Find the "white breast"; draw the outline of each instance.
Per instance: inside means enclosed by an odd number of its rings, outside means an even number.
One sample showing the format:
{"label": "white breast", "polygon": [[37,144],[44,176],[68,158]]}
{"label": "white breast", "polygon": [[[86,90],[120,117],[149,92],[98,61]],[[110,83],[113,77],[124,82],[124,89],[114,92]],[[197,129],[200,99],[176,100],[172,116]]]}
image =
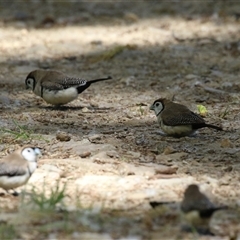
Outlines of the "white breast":
{"label": "white breast", "polygon": [[61,105],[66,104],[72,101],[78,97],[78,93],[76,88],[72,87],[70,88],[58,91],[56,91],[44,90],[43,95],[43,99],[48,103],[54,105]]}
{"label": "white breast", "polygon": [[32,175],[34,171],[35,171],[37,167],[37,162],[29,162],[28,165],[29,170]]}

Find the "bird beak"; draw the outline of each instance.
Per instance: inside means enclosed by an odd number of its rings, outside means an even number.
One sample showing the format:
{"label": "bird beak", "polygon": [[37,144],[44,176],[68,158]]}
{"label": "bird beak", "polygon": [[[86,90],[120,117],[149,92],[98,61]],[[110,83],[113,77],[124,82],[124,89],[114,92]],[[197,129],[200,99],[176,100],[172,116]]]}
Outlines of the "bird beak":
{"label": "bird beak", "polygon": [[152,104],[149,109],[152,110],[154,110],[154,106]]}
{"label": "bird beak", "polygon": [[41,156],[42,156],[41,152],[39,148],[35,148],[34,150],[36,154],[36,155]]}

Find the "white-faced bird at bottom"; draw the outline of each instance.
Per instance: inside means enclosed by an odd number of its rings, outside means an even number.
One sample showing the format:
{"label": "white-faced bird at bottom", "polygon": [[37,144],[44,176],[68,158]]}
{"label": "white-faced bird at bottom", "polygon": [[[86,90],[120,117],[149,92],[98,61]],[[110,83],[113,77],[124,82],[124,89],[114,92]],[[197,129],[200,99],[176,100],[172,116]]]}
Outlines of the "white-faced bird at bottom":
{"label": "white-faced bird at bottom", "polygon": [[37,163],[38,157],[41,153],[39,148],[30,146],[26,146],[21,148],[10,154],[0,160],[0,187],[7,191],[13,188],[15,195],[19,195],[18,194],[14,189],[23,185],[27,183],[29,179],[30,178],[37,167]]}

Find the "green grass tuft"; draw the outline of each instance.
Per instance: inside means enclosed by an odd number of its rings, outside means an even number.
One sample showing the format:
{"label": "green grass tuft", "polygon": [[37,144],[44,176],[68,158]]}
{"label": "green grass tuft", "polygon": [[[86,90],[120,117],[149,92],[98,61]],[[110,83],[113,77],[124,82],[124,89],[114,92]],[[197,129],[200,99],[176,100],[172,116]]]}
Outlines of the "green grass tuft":
{"label": "green grass tuft", "polygon": [[61,187],[59,182],[57,182],[57,185],[51,189],[50,193],[47,193],[45,187],[45,182],[42,190],[37,189],[34,185],[33,187],[30,194],[30,198],[26,201],[25,194],[23,194],[22,202],[25,203],[27,202],[27,205],[31,206],[31,205],[35,206],[40,210],[50,210],[48,211],[55,210],[59,205],[63,205],[63,200],[65,196],[66,184],[62,186]]}
{"label": "green grass tuft", "polygon": [[17,239],[17,233],[13,225],[1,224],[0,225],[0,239],[6,239],[10,240],[13,239]]}
{"label": "green grass tuft", "polygon": [[45,139],[40,135],[35,135],[32,131],[27,128],[27,126],[20,125],[17,121],[13,120],[12,120],[15,126],[14,130],[9,129],[0,127],[0,132],[7,133],[14,136],[14,139],[31,140],[33,139],[38,140],[43,140],[47,142],[49,142],[49,141]]}

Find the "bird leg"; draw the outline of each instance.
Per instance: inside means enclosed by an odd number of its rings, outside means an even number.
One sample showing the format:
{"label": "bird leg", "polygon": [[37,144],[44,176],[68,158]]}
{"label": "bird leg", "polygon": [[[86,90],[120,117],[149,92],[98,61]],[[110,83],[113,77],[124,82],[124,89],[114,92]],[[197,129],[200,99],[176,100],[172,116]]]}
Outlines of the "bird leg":
{"label": "bird leg", "polygon": [[17,196],[19,196],[19,194],[16,190],[12,189],[13,191],[12,195],[16,197]]}

